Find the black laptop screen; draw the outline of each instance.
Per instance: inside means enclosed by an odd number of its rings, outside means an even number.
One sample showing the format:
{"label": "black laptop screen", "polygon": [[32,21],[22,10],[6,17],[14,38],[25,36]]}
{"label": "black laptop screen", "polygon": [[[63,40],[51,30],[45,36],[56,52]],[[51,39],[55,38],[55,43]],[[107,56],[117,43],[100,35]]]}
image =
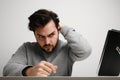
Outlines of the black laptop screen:
{"label": "black laptop screen", "polygon": [[103,49],[102,58],[101,56],[100,66],[98,74],[98,76],[118,76],[120,71],[120,31],[116,30],[111,29],[113,30],[109,30],[106,38],[105,44]]}

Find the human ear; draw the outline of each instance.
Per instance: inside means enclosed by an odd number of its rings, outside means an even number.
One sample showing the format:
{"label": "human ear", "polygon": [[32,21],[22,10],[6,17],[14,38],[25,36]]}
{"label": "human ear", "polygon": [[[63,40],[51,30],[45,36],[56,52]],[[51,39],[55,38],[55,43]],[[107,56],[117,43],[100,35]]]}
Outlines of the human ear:
{"label": "human ear", "polygon": [[59,27],[58,25],[58,31],[62,30],[61,29],[60,25]]}
{"label": "human ear", "polygon": [[59,23],[58,30],[59,31],[62,29],[63,25],[62,23]]}

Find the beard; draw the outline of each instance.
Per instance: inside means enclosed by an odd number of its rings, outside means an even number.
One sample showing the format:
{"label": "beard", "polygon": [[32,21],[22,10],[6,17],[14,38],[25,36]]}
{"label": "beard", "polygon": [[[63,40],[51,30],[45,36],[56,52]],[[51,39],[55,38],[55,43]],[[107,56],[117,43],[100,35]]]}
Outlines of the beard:
{"label": "beard", "polygon": [[52,52],[55,47],[53,45],[49,44],[45,44],[43,47],[43,49],[44,51],[49,53]]}
{"label": "beard", "polygon": [[42,49],[46,52],[49,53],[53,52],[55,49],[58,43],[58,39],[55,45],[49,44],[47,44],[43,45]]}

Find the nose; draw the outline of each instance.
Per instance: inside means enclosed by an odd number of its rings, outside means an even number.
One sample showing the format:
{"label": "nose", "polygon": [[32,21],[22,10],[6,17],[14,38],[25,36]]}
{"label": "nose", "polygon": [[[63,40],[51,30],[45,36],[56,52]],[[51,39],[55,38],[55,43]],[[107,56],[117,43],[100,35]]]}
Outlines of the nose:
{"label": "nose", "polygon": [[46,44],[50,44],[50,39],[48,38],[46,38],[45,41]]}

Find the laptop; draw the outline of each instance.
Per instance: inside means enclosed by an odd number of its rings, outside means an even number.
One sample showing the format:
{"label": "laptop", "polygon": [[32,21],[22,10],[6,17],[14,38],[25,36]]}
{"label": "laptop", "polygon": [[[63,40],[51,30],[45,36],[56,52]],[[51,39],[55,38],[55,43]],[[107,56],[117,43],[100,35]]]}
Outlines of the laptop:
{"label": "laptop", "polygon": [[108,31],[106,39],[103,50],[102,55],[100,61],[99,67],[98,76],[119,76],[120,70],[120,30],[110,29],[112,30],[108,30]]}

